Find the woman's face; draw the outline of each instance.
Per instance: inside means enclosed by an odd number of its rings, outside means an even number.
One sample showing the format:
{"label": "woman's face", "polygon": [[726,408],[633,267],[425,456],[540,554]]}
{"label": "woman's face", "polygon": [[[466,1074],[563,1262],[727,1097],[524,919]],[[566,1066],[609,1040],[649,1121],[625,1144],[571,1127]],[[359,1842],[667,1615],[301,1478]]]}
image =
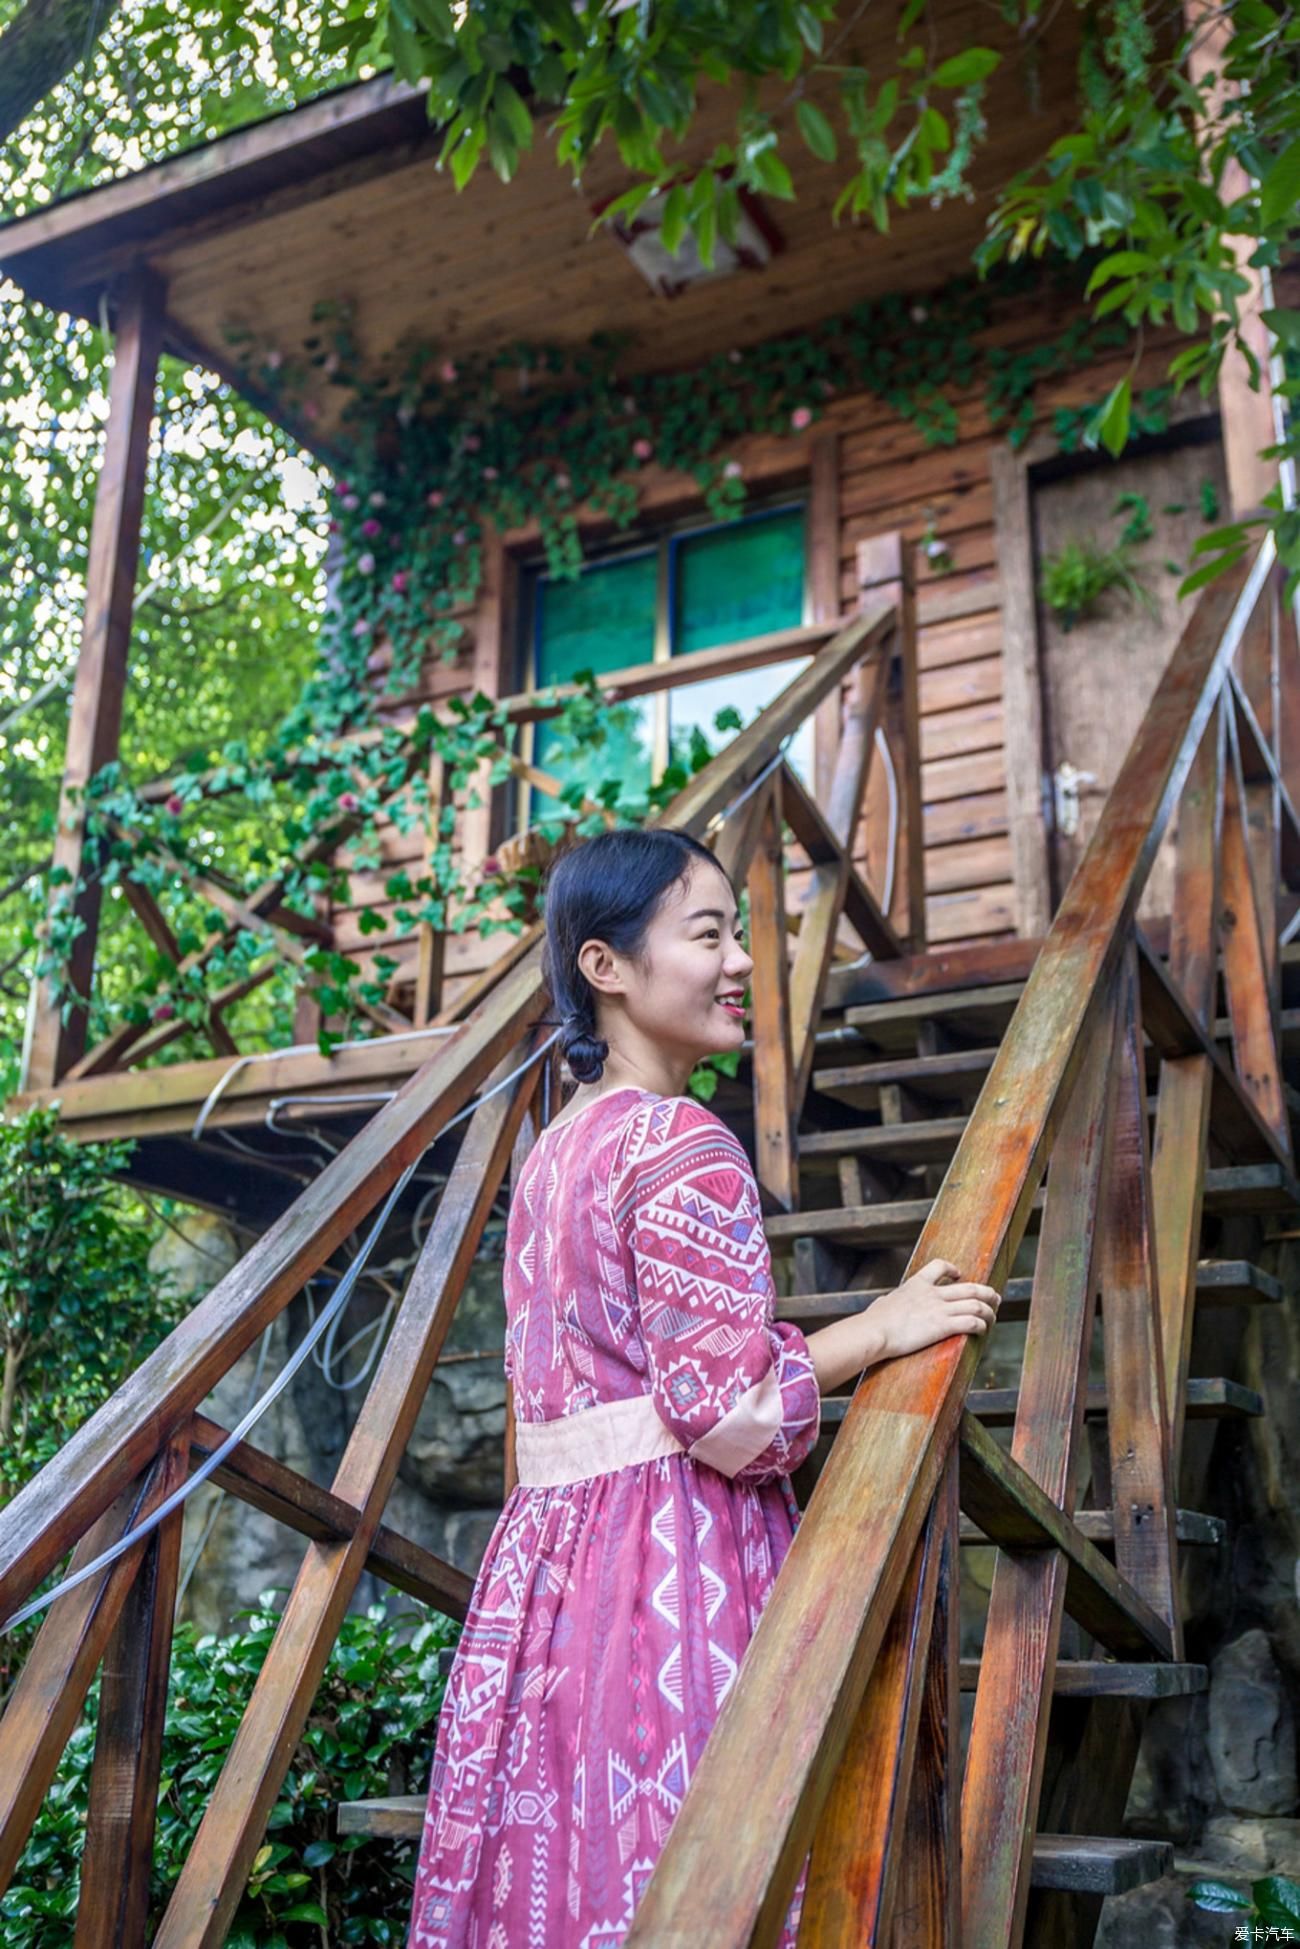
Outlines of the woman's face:
{"label": "woman's face", "polygon": [[703,1055],[741,1048],[745,1035],[744,992],[754,964],[741,942],[736,900],[724,874],[707,860],[692,857],[686,877],[669,888],[647,930],[641,955],[634,961],[616,957],[624,1014],[632,1029],[691,1066]]}

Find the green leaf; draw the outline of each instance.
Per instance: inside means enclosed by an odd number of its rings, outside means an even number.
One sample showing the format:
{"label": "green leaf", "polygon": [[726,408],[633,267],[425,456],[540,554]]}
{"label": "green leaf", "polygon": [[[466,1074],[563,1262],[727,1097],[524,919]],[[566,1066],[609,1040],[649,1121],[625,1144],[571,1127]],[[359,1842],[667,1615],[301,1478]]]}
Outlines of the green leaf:
{"label": "green leaf", "polygon": [[682,184],[677,184],[670,191],[665,200],[661,222],[661,237],[664,249],[674,258],[678,255],[685,234],[687,222],[687,190]]}
{"label": "green leaf", "polygon": [[1097,437],[1112,457],[1117,457],[1127,443],[1131,414],[1131,377],[1126,375],[1112,390],[1103,405],[1097,421]]}
{"label": "green leaf", "polygon": [[304,1902],[278,1912],[276,1918],[278,1922],[302,1921],[312,1923],[322,1928],[328,1927],[328,1917],[324,1909],[314,1902]]}
{"label": "green leaf", "polygon": [[1300,311],[1281,309],[1267,309],[1260,314],[1268,328],[1281,343],[1290,349],[1300,350]]}
{"label": "green leaf", "polygon": [[1252,1892],[1261,1920],[1271,1927],[1300,1928],[1300,1884],[1284,1875],[1272,1875],[1256,1881],[1252,1884]]}
{"label": "green leaf", "polygon": [[1294,217],[1295,209],[1300,197],[1300,136],[1287,145],[1277,157],[1262,180],[1259,197],[1261,226],[1267,229]]}
{"label": "green leaf", "polygon": [[1252,1906],[1251,1900],[1239,1890],[1227,1884],[1209,1881],[1197,1881],[1188,1888],[1188,1896],[1196,1906],[1214,1912],[1248,1912]]}
{"label": "green leaf", "polygon": [[1000,64],[1001,57],[992,49],[977,46],[967,49],[943,62],[931,75],[932,85],[949,89],[962,89],[984,80],[995,71]]}
{"label": "green leaf", "polygon": [[802,135],[809,149],[819,160],[830,162],[836,159],[838,145],[832,125],[822,111],[807,99],[801,99],[796,106],[796,117]]}

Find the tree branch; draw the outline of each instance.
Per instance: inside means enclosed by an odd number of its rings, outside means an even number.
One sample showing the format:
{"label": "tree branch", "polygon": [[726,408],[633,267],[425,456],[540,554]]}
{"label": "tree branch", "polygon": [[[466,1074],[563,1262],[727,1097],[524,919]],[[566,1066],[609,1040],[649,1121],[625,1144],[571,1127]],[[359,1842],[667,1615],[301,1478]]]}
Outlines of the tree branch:
{"label": "tree branch", "polygon": [[0,143],[6,140],[60,81],[90,54],[115,11],[119,0],[29,0],[0,37]]}

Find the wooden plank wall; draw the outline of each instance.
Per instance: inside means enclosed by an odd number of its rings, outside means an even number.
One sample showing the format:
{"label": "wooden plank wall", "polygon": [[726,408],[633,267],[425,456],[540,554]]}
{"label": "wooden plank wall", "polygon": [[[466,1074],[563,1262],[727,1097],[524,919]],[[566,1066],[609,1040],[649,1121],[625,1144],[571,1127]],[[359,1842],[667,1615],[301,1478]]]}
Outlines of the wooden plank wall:
{"label": "wooden plank wall", "polygon": [[[861,541],[897,528],[919,545],[930,523],[947,548],[942,564],[917,554],[921,731],[928,931],[931,946],[1004,937],[1018,932],[1004,761],[1001,607],[989,455],[1006,434],[989,424],[982,385],[955,400],[959,436],[955,446],[928,447],[916,426],[871,394],[836,400],[815,430],[837,434],[840,597],[845,613],[856,607],[856,552]],[[513,629],[498,591],[486,590],[477,615],[468,617],[469,640],[454,664],[428,663],[417,696],[431,702],[474,688],[514,687]],[[339,948],[348,952],[381,949],[406,958],[414,944],[395,945],[391,931],[362,935],[360,910],[390,917],[381,874],[353,875],[348,908],[334,914]],[[1042,385],[1036,403],[1036,428],[1047,428],[1057,407],[1099,401],[1130,364],[1122,354]],[[1025,302],[1018,312],[999,320],[984,337],[1010,349],[1040,345],[1068,322],[1064,309],[1046,320],[1041,301]],[[747,468],[772,474],[779,454],[787,479],[807,471],[811,447],[807,440],[757,440],[737,450]],[[503,937],[463,935],[448,942],[447,992],[496,957]],[[866,861],[868,835],[883,833],[887,810],[885,776],[875,765],[856,853]],[[386,872],[419,859],[419,843],[390,831],[383,846]],[[682,485],[643,479],[643,501],[683,509]],[[1146,353],[1137,386],[1160,383],[1166,354],[1157,345]]]}

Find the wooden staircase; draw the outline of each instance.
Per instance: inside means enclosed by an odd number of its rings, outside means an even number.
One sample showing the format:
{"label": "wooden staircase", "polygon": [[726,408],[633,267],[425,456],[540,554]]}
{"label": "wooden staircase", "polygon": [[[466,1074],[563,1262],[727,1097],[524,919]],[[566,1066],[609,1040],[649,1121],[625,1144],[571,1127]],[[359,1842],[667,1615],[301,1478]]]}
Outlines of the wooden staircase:
{"label": "wooden staircase", "polygon": [[[1203,595],[1108,801],[1092,845],[1044,942],[998,953],[922,956],[921,883],[909,873],[902,919],[882,914],[851,855],[875,731],[913,615],[901,558],[809,668],[668,807],[664,821],[705,836],[749,894],[753,956],[752,1139],[786,1316],[811,1327],[844,1315],[935,1256],[1007,1293],[996,1333],[881,1364],[844,1400],[825,1403],[823,1440],[803,1473],[804,1519],[627,1937],[630,1946],[774,1944],[809,1855],[801,1945],[1090,1943],[1102,1899],[1169,1870],[1171,1849],[1120,1832],[1143,1713],[1152,1700],[1205,1688],[1205,1668],[1185,1658],[1178,1550],[1219,1546],[1224,1524],[1205,1511],[1195,1423],[1261,1411],[1230,1371],[1192,1372],[1192,1325],[1284,1299],[1255,1254],[1264,1227],[1297,1208],[1284,1047],[1280,886],[1300,886],[1300,829],[1274,754],[1279,578],[1268,546]],[[556,1100],[537,949],[510,958],[476,1007],[167,1341],[0,1515],[0,1616],[10,1616],[72,1551],[81,1566],[133,1531],[224,1439],[199,1410],[210,1389],[460,1110],[479,1099],[335,1480],[326,1491],[245,1441],[224,1458],[217,1481],[305,1536],[303,1567],[154,1943],[220,1949],[343,1616],[364,1568],[453,1615],[464,1615],[469,1579],[382,1524],[390,1488],[492,1205]],[[179,1536],[180,1510],[50,1608],[0,1724],[0,1876],[10,1877],[98,1665],[104,1663],[77,1944],[143,1942]],[[791,730],[840,695],[840,751],[823,806],[781,761]],[[1162,952],[1136,924],[1139,896],[1163,838],[1177,831],[1174,910]],[[994,1552],[986,1615],[963,1648],[958,1599],[963,1548]],[[345,1830],[412,1833],[419,1802],[343,1808]],[[980,1378],[980,1360],[1020,1337],[1021,1359]],[[836,964],[846,922],[875,960]],[[785,877],[791,840],[803,853],[797,899]]]}

